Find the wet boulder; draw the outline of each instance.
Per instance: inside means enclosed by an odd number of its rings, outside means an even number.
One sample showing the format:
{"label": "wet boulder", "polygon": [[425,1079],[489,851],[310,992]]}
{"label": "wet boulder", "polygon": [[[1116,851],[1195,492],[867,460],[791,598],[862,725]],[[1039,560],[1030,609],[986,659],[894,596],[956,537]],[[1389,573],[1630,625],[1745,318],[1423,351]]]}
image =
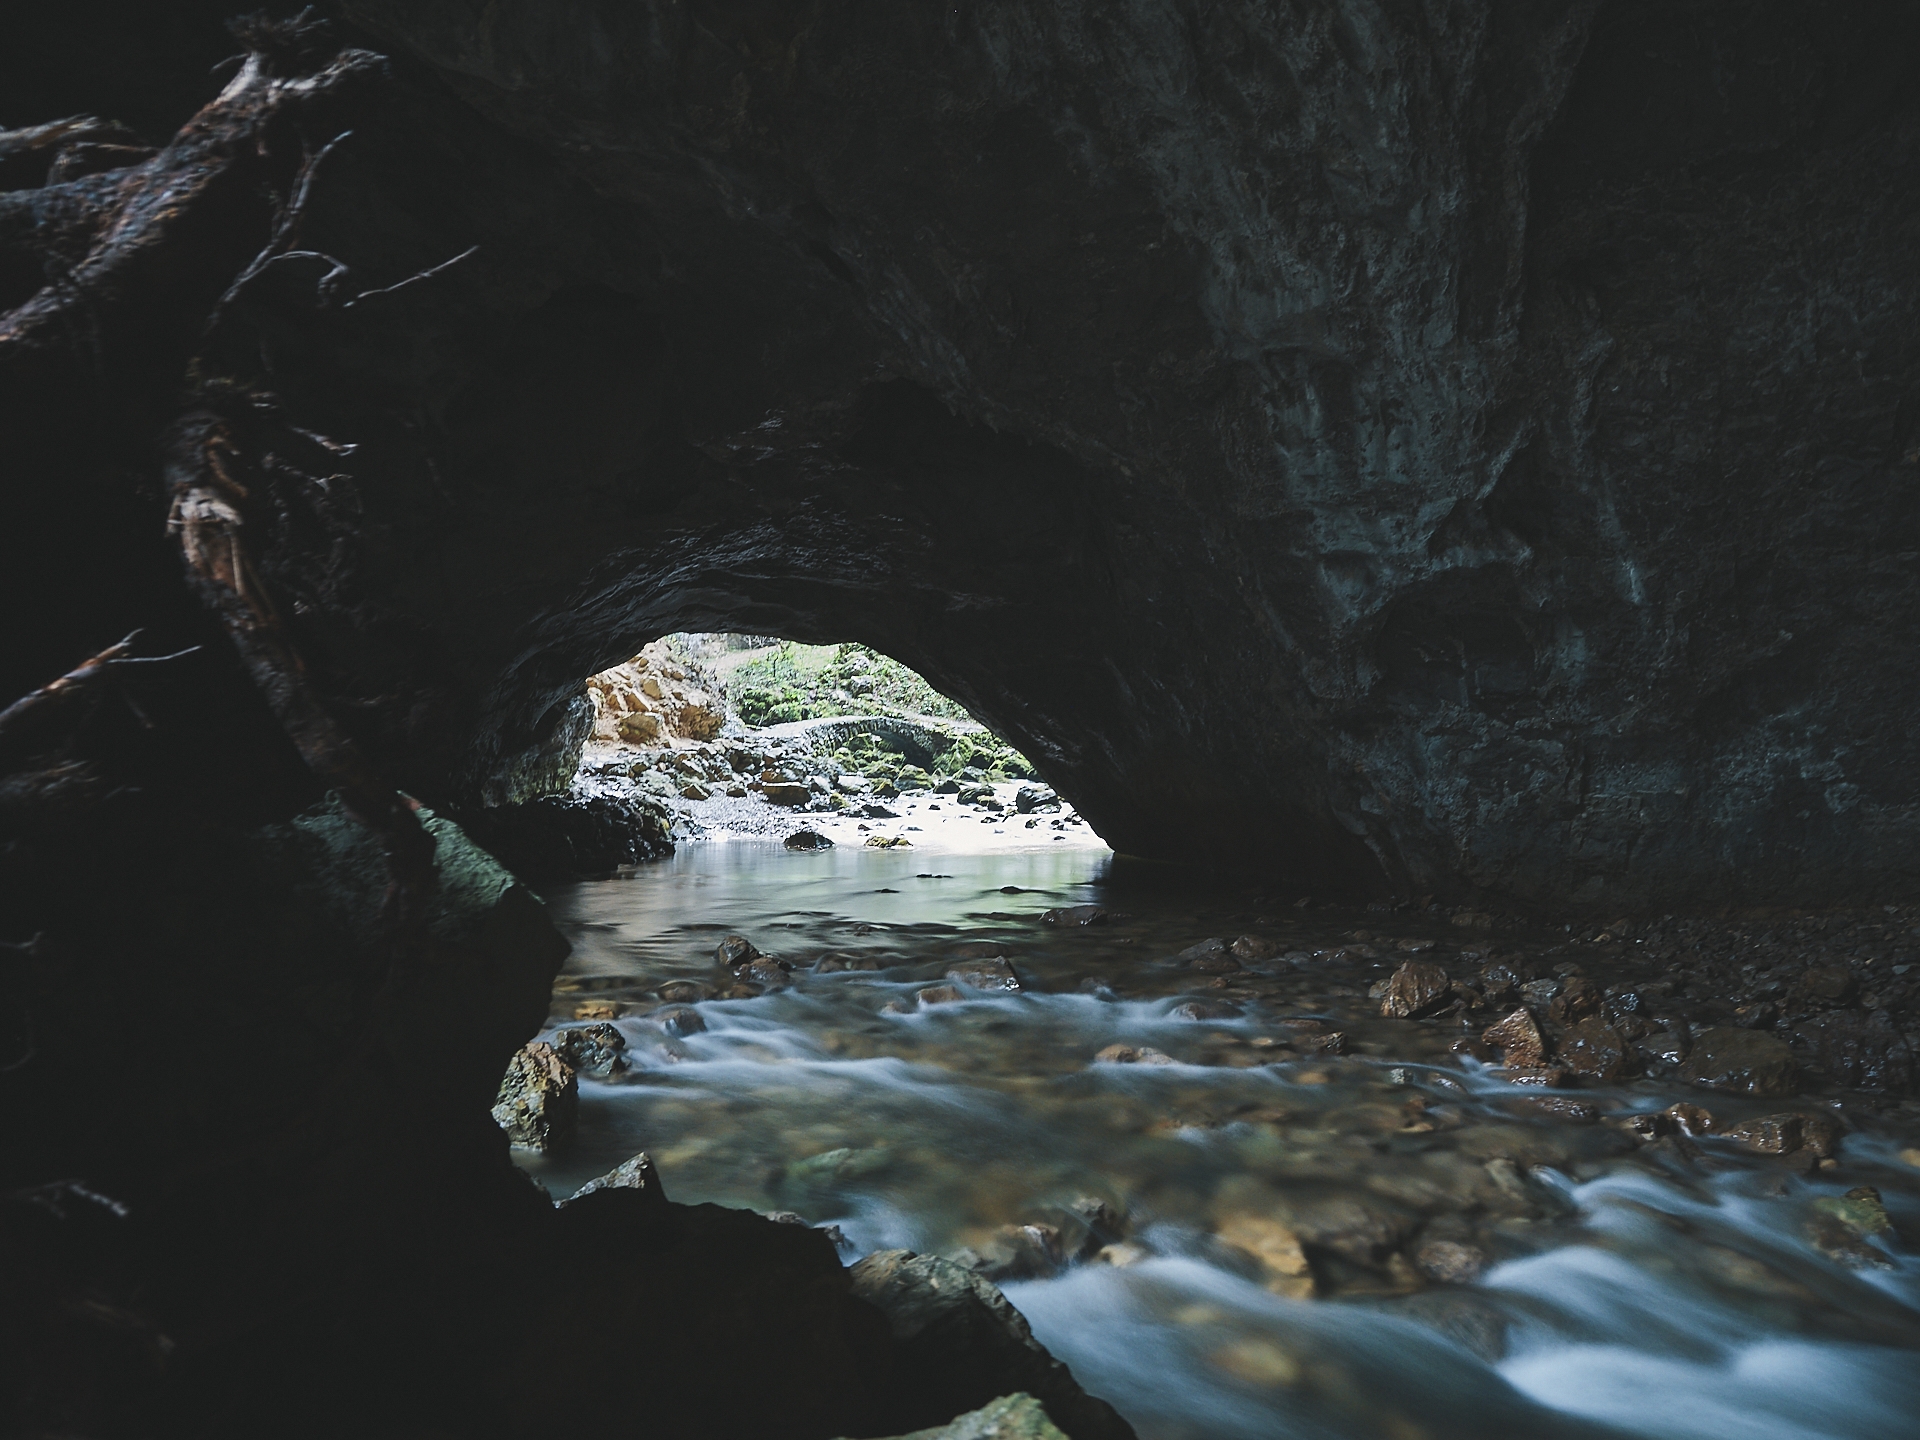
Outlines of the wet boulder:
{"label": "wet boulder", "polygon": [[1570,1026],[1562,1038],[1559,1047],[1559,1062],[1574,1074],[1603,1083],[1610,1083],[1621,1075],[1627,1060],[1627,1045],[1617,1030],[1597,1018],[1586,1018]]}
{"label": "wet boulder", "polygon": [[1786,1042],[1771,1034],[1732,1027],[1717,1027],[1703,1031],[1695,1041],[1680,1074],[1687,1082],[1707,1088],[1759,1096],[1785,1095],[1793,1090],[1798,1073],[1793,1054]]}
{"label": "wet boulder", "polygon": [[745,937],[737,935],[727,935],[716,948],[715,959],[718,964],[729,970],[737,972],[762,953]]}
{"label": "wet boulder", "polygon": [[1543,1065],[1547,1053],[1545,1040],[1531,1012],[1522,1006],[1486,1029],[1480,1037],[1485,1044],[1500,1051],[1505,1065],[1512,1068],[1535,1068]]}
{"label": "wet boulder", "polygon": [[657,1012],[650,1018],[668,1034],[678,1037],[704,1032],[707,1028],[705,1021],[698,1011],[687,1005],[671,1005]]}
{"label": "wet boulder", "polygon": [[807,804],[813,793],[805,784],[782,781],[763,782],[761,793],[769,803],[790,808]]}
{"label": "wet boulder", "polygon": [[1075,1440],[1134,1440],[1134,1430],[1106,1402],[1087,1395],[1065,1367],[1034,1339],[1026,1321],[991,1282],[950,1260],[893,1249],[872,1254],[851,1267],[852,1293],[882,1311],[895,1344],[894,1391],[901,1405],[913,1411],[909,1424],[938,1425],[997,1396],[1018,1390],[1038,1398],[1051,1422]]}
{"label": "wet boulder", "polygon": [[1386,1018],[1415,1018],[1432,1013],[1446,1003],[1450,995],[1451,983],[1445,971],[1438,965],[1428,961],[1410,960],[1401,965],[1389,979],[1380,1000],[1380,1013]]}
{"label": "wet boulder", "polygon": [[577,1118],[578,1090],[575,1072],[550,1045],[535,1040],[519,1050],[510,1060],[491,1113],[514,1146],[541,1151],[557,1149],[570,1141]]}
{"label": "wet boulder", "polygon": [[1242,967],[1228,943],[1223,939],[1210,937],[1182,951],[1175,958],[1182,966],[1210,973],[1230,973],[1239,971]]}
{"label": "wet boulder", "polygon": [[1913,1086],[1920,1063],[1912,1043],[1894,1024],[1886,1012],[1867,1014],[1849,1009],[1816,1016],[1797,1027],[1793,1038],[1796,1045],[1817,1068],[1842,1085],[1902,1092]]}
{"label": "wet boulder", "polygon": [[626,1038],[613,1025],[603,1022],[580,1027],[567,1028],[557,1031],[551,1043],[556,1054],[576,1072],[613,1073],[625,1068],[624,1052],[626,1048]]}
{"label": "wet boulder", "polygon": [[1082,927],[1105,923],[1109,918],[1110,912],[1100,905],[1087,904],[1049,909],[1041,917],[1044,923],[1060,926],[1073,926]]}
{"label": "wet boulder", "polygon": [[1846,1129],[1836,1115],[1818,1112],[1789,1112],[1758,1117],[1719,1131],[1724,1138],[1761,1154],[1788,1156],[1803,1153],[1814,1159],[1824,1159],[1836,1155]]}
{"label": "wet boulder", "polygon": [[784,848],[795,851],[813,851],[833,848],[834,842],[823,834],[810,829],[803,829],[787,836],[783,842]]}
{"label": "wet boulder", "polygon": [[1004,957],[993,957],[969,961],[949,967],[946,972],[946,979],[975,989],[1019,993],[1024,987],[1011,962]]}

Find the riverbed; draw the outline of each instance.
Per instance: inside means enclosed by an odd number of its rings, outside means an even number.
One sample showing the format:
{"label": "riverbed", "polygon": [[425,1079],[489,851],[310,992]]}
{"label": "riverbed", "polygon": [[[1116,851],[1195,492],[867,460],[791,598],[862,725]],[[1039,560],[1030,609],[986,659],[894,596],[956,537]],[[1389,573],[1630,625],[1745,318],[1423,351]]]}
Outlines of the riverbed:
{"label": "riverbed", "polygon": [[[613,1023],[627,1042],[618,1072],[582,1077],[579,1140],[563,1155],[519,1158],[557,1198],[646,1149],[671,1198],[786,1213],[835,1230],[845,1260],[889,1246],[955,1255],[994,1274],[1039,1338],[1150,1440],[1632,1435],[1671,1440],[1832,1440],[1920,1435],[1920,1264],[1900,1236],[1920,1236],[1920,1156],[1908,1114],[1821,1097],[1844,1133],[1831,1156],[1763,1154],[1709,1134],[1647,1142],[1651,1117],[1677,1102],[1710,1105],[1721,1130],[1786,1105],[1644,1078],[1570,1090],[1512,1085],[1455,1044],[1488,1016],[1383,1019],[1368,991],[1411,952],[1455,971],[1482,961],[1490,942],[1430,915],[1307,908],[1280,893],[1205,892],[1053,840],[991,851],[850,845],[801,854],[764,840],[700,841],[630,877],[554,888],[547,899],[576,948],[555,989],[553,1024]],[[714,950],[733,934],[793,968],[764,994],[738,997]],[[1205,941],[1246,935],[1245,963],[1207,967]],[[1520,967],[1552,937],[1527,931],[1501,942]],[[1872,1187],[1891,1227],[1859,1222],[1861,1187]]]}

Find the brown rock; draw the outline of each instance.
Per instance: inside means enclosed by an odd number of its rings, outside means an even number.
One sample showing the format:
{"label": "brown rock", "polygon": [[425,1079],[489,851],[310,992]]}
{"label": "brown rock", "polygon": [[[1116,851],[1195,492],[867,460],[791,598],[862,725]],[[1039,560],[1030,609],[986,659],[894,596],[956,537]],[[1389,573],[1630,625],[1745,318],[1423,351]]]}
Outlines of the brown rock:
{"label": "brown rock", "polygon": [[1618,1078],[1624,1066],[1627,1046],[1618,1032],[1597,1018],[1588,1018],[1573,1025],[1561,1040],[1559,1059],[1566,1068],[1584,1077],[1606,1084]]}
{"label": "brown rock", "polygon": [[1280,953],[1280,947],[1275,943],[1265,938],[1248,934],[1237,937],[1232,943],[1230,948],[1234,956],[1242,962],[1255,962],[1270,959]]}
{"label": "brown rock", "polygon": [[1812,1158],[1821,1160],[1836,1153],[1844,1131],[1839,1121],[1829,1114],[1787,1112],[1755,1118],[1721,1132],[1724,1137],[1759,1153],[1785,1156],[1804,1151]]}
{"label": "brown rock", "polygon": [[916,999],[922,1006],[930,1006],[961,1001],[965,998],[962,992],[955,986],[948,984],[925,987],[916,993]]}
{"label": "brown rock", "polygon": [[713,992],[711,987],[699,982],[682,980],[669,982],[660,986],[658,993],[663,1001],[680,1004],[693,1003],[710,998]]}
{"label": "brown rock", "polygon": [[1525,1096],[1510,1103],[1515,1107],[1569,1123],[1580,1124],[1591,1124],[1598,1121],[1600,1114],[1599,1108],[1588,1102],[1561,1095]]}
{"label": "brown rock", "polygon": [[1687,1102],[1680,1102],[1668,1107],[1664,1113],[1672,1119],[1682,1132],[1692,1136],[1709,1134],[1715,1132],[1716,1122],[1711,1112],[1699,1105]]}
{"label": "brown rock", "polygon": [[1103,906],[1089,905],[1062,907],[1047,910],[1042,917],[1044,923],[1062,926],[1087,926],[1105,923],[1109,917],[1109,912]]}
{"label": "brown rock", "polygon": [[696,1010],[684,1005],[673,1005],[656,1012],[651,1018],[671,1035],[680,1036],[703,1032],[707,1028],[704,1020]]}
{"label": "brown rock", "polygon": [[806,785],[802,784],[777,781],[764,782],[761,792],[769,803],[782,806],[792,807],[806,804],[813,794]]}
{"label": "brown rock", "polygon": [[1498,1049],[1502,1054],[1504,1063],[1510,1067],[1529,1068],[1541,1066],[1547,1057],[1545,1041],[1531,1013],[1521,1006],[1483,1032],[1481,1039],[1487,1045]]}
{"label": "brown rock", "polygon": [[1450,982],[1445,970],[1432,962],[1413,960],[1404,963],[1394,972],[1380,1001],[1380,1013],[1387,1018],[1414,1018],[1439,1008],[1449,997]]}
{"label": "brown rock", "polygon": [[1186,967],[1212,973],[1230,973],[1239,971],[1242,967],[1225,940],[1215,938],[1203,941],[1179,953],[1176,959]]}
{"label": "brown rock", "polygon": [[1797,1068],[1787,1042],[1769,1034],[1729,1027],[1717,1027],[1700,1033],[1680,1074],[1690,1083],[1713,1089],[1762,1096],[1791,1094],[1797,1078]]}
{"label": "brown rock", "polygon": [[729,935],[722,940],[715,951],[715,959],[720,965],[736,972],[762,953],[746,938],[738,935]]}
{"label": "brown rock", "polygon": [[1414,1251],[1411,1258],[1416,1269],[1427,1278],[1444,1283],[1467,1284],[1478,1278],[1487,1266],[1490,1257],[1478,1247],[1460,1242],[1436,1239],[1422,1242]]}
{"label": "brown rock", "polygon": [[1214,1228],[1218,1239],[1251,1257],[1259,1266],[1262,1282],[1269,1291],[1292,1298],[1310,1298],[1314,1290],[1314,1281],[1309,1264],[1298,1237],[1289,1227],[1269,1217],[1255,1214],[1235,1214],[1227,1217]]}
{"label": "brown rock", "polygon": [[1851,971],[1845,965],[1824,965],[1809,968],[1802,976],[1801,984],[1808,995],[1836,1004],[1841,1004],[1852,998],[1857,988],[1857,982]]}
{"label": "brown rock", "polygon": [[557,1032],[552,1043],[555,1051],[564,1062],[576,1071],[608,1070],[612,1071],[624,1068],[622,1053],[626,1048],[626,1038],[611,1024],[599,1023],[582,1027],[562,1029]]}
{"label": "brown rock", "polygon": [[746,964],[738,973],[743,981],[769,988],[781,988],[791,983],[788,966],[773,956],[759,955]]}
{"label": "brown rock", "polygon": [[952,966],[946,972],[947,978],[975,989],[1019,993],[1025,988],[1010,962],[1002,956]]}
{"label": "brown rock", "polygon": [[530,1042],[511,1058],[491,1113],[514,1146],[543,1151],[559,1148],[570,1140],[577,1117],[578,1089],[575,1073],[546,1042]]}
{"label": "brown rock", "polygon": [[1550,1019],[1561,1024],[1572,1025],[1599,1013],[1604,997],[1600,987],[1585,977],[1572,976],[1566,980],[1562,989],[1549,1003],[1548,1014]]}

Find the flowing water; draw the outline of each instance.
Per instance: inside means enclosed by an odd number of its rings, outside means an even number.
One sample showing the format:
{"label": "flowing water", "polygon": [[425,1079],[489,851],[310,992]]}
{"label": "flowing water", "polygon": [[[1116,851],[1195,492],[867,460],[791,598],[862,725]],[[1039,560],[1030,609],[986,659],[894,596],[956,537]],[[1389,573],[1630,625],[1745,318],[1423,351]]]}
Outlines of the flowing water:
{"label": "flowing water", "polygon": [[[809,854],[741,839],[697,844],[631,878],[563,887],[548,898],[576,948],[555,991],[555,1026],[611,1015],[628,1042],[624,1072],[582,1081],[580,1139],[569,1153],[522,1162],[558,1196],[646,1148],[672,1198],[792,1213],[840,1229],[844,1259],[889,1246],[978,1258],[1087,1389],[1112,1401],[1147,1440],[1637,1435],[1672,1440],[1849,1440],[1920,1435],[1920,1264],[1897,1237],[1920,1235],[1920,1150],[1871,1119],[1855,1120],[1836,1169],[1821,1172],[1711,1140],[1638,1148],[1617,1121],[1680,1100],[1707,1101],[1726,1119],[1780,1108],[1643,1080],[1566,1097],[1521,1091],[1447,1051],[1462,1021],[1382,1021],[1364,991],[1397,960],[1339,947],[1369,917],[1121,883],[1106,852],[1082,845],[981,854],[841,848]],[[713,951],[731,933],[794,965],[792,985],[733,999]],[[1284,954],[1213,977],[1170,958],[1196,941],[1251,932]],[[1876,1186],[1895,1229],[1834,1230],[1847,1190]],[[949,980],[947,972],[1002,954],[1018,969],[1020,994]],[[1094,926],[1043,922],[1047,909],[1097,903],[1114,911]],[[1429,956],[1452,968],[1473,961],[1467,942],[1443,936]],[[1136,1064],[1094,1061],[1115,1043],[1145,1058]],[[698,1022],[661,1004],[693,995]]]}

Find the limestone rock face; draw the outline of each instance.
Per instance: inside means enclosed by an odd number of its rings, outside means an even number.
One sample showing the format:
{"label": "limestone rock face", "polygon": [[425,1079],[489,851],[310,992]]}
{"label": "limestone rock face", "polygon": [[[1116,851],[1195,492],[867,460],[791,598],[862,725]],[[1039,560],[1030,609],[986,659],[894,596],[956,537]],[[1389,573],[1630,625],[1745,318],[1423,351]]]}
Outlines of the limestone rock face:
{"label": "limestone rock face", "polygon": [[653,746],[679,739],[705,742],[718,736],[725,719],[725,707],[710,678],[691,669],[684,660],[669,653],[664,643],[655,642],[627,661],[587,678],[587,691],[594,710],[593,741]]}

